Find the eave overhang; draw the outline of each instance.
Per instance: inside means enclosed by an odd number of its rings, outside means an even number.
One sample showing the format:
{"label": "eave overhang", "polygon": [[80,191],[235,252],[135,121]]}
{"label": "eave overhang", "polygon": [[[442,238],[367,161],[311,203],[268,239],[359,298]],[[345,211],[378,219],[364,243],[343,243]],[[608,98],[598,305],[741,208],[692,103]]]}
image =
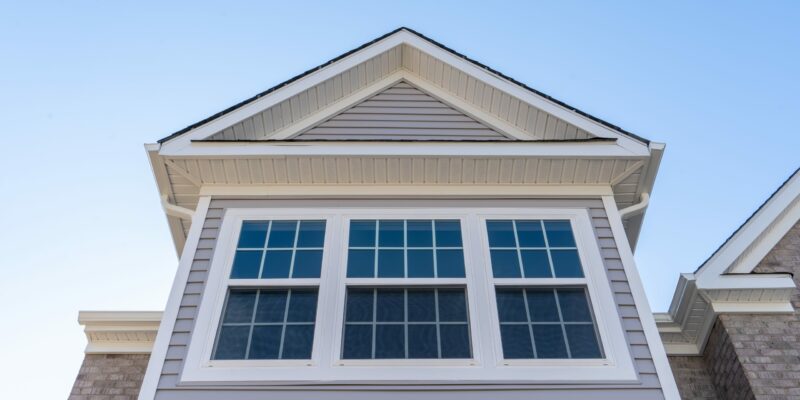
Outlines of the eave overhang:
{"label": "eave overhang", "polygon": [[80,311],[78,321],[83,327],[87,338],[86,354],[147,354],[151,352],[157,331],[161,320],[162,312],[146,311]]}
{"label": "eave overhang", "polygon": [[698,355],[702,354],[711,329],[717,316],[722,313],[795,313],[790,297],[798,289],[790,273],[760,273],[754,272],[759,263],[800,219],[800,169],[797,169],[742,226],[738,229],[693,273],[682,274],[668,312],[656,314],[657,325],[668,354],[675,355]]}

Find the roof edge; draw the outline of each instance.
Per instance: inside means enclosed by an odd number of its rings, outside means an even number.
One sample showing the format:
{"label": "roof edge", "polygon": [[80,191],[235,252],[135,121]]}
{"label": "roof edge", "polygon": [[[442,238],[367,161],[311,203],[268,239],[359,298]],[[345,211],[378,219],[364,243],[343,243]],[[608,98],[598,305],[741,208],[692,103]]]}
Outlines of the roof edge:
{"label": "roof edge", "polygon": [[276,85],[251,97],[233,105],[200,121],[196,122],[157,141],[159,143],[164,143],[179,136],[236,110],[294,82],[341,60],[391,36],[401,31],[406,31],[457,57],[462,59],[498,77],[522,88],[559,106],[640,142],[649,145],[649,140],[625,130],[620,127],[588,113],[546,94],[508,76],[488,66],[454,50],[410,28],[402,26],[391,31],[306,71]]}

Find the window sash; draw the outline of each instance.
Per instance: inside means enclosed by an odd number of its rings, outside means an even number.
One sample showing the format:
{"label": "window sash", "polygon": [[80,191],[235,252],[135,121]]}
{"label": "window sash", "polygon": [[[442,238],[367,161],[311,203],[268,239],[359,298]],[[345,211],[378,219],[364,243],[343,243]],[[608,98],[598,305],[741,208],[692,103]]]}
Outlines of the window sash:
{"label": "window sash", "polygon": [[[219,287],[219,294],[227,287],[286,286],[319,287],[319,305],[311,360],[248,360],[244,361],[210,360],[209,339],[213,340],[215,333],[205,331],[208,326],[218,326],[222,305],[218,295],[203,296],[196,326],[201,331],[192,336],[183,377],[187,382],[202,382],[205,377],[227,381],[257,380],[266,383],[296,379],[298,372],[309,380],[326,379],[370,382],[374,379],[389,381],[430,381],[432,375],[444,380],[471,378],[477,381],[524,381],[559,380],[560,368],[569,368],[570,381],[584,379],[580,369],[591,366],[594,376],[585,379],[634,379],[635,375],[621,327],[613,324],[619,318],[608,282],[601,267],[592,272],[590,265],[603,265],[588,213],[584,209],[501,208],[459,209],[455,208],[385,209],[230,209],[226,212],[209,275],[208,290]],[[581,260],[586,269],[586,277],[567,280],[547,279],[548,284],[557,286],[583,284],[588,285],[593,304],[599,289],[604,311],[598,326],[601,330],[601,346],[606,346],[606,337],[616,342],[614,350],[601,360],[503,360],[500,351],[499,327],[493,290],[496,285],[520,285],[513,279],[493,279],[490,268],[485,227],[485,219],[521,218],[580,220],[581,227],[576,229],[577,248],[584,250],[590,246],[591,260],[587,262],[581,250]],[[344,294],[348,286],[386,287],[399,285],[419,287],[442,286],[461,286],[467,288],[469,318],[476,322],[469,325],[473,354],[472,360],[413,359],[407,360],[342,360],[340,356],[344,311]],[[349,219],[394,219],[459,219],[461,223],[466,277],[462,278],[347,278],[345,266],[348,228]],[[322,272],[320,279],[254,280],[229,280],[231,257],[225,250],[235,248],[232,231],[241,225],[241,220],[326,219],[327,223]],[[391,374],[379,367],[396,365],[416,366]],[[483,368],[494,364],[520,366],[499,374],[499,370]],[[459,372],[426,368],[446,365],[468,367]],[[270,373],[251,367],[270,366]],[[531,283],[539,279],[520,278]]]}

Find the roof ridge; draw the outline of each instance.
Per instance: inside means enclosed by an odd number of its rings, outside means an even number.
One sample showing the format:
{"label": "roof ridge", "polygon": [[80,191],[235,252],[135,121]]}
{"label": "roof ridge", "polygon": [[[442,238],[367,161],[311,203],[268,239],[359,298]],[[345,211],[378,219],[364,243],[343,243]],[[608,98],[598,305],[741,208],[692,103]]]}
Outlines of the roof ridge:
{"label": "roof ridge", "polygon": [[497,76],[569,110],[618,132],[649,145],[649,140],[625,130],[600,118],[596,117],[566,103],[535,89],[500,72],[482,63],[468,57],[406,26],[401,26],[389,32],[308,70],[253,96],[208,117],[171,134],[159,140],[158,143],[163,143],[227,114],[252,102],[332,64],[380,41],[401,31],[406,31],[440,48]]}

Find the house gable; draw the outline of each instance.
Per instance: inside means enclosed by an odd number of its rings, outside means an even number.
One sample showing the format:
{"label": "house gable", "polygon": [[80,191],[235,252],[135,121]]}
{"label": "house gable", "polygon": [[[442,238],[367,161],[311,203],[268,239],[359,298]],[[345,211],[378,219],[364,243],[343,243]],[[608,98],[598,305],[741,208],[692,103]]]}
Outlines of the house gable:
{"label": "house gable", "polygon": [[639,150],[647,148],[647,141],[542,94],[406,28],[401,28],[340,57],[222,112],[159,141],[162,145],[170,147],[186,147],[191,141],[214,140],[283,140],[296,135],[395,83],[399,79],[414,79],[416,85],[505,135],[518,140],[566,140],[592,138],[611,138],[619,140],[622,147]]}
{"label": "house gable", "polygon": [[401,81],[377,94],[334,116],[322,123],[292,138],[298,140],[508,140],[508,137],[419,89],[405,81]]}

